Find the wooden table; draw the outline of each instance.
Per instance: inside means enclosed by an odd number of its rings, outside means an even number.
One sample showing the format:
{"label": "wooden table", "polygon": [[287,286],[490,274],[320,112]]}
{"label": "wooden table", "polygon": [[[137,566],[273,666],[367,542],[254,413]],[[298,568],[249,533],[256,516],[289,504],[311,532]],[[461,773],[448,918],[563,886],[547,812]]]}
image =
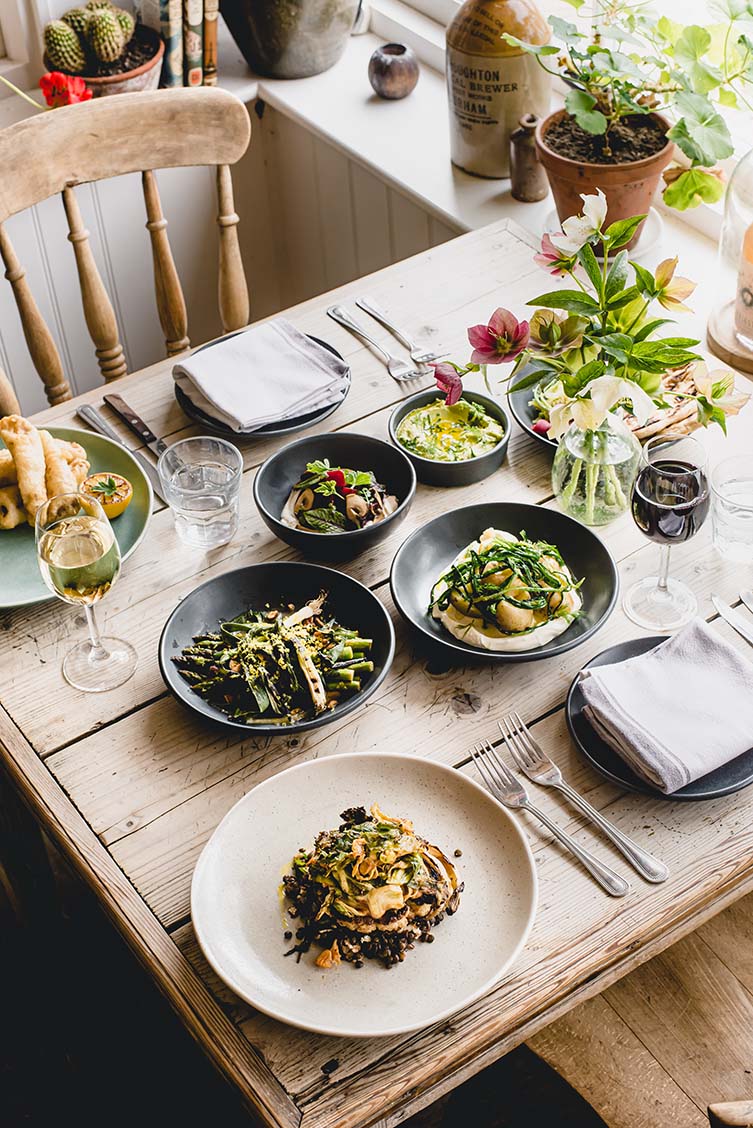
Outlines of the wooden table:
{"label": "wooden table", "polygon": [[[76,693],[61,679],[60,662],[75,632],[84,633],[83,617],[58,602],[3,614],[0,740],[9,775],[46,829],[96,892],[115,923],[202,1046],[266,1125],[335,1128],[396,1124],[671,943],[753,887],[753,790],[708,803],[673,803],[620,792],[582,763],[571,748],[562,714],[566,691],[579,666],[608,645],[641,633],[617,610],[595,638],[559,657],[514,666],[440,670],[416,656],[390,601],[387,579],[392,555],[408,533],[445,509],[486,499],[552,504],[547,454],[518,431],[503,470],[483,483],[450,492],[420,486],[412,509],[401,530],[345,568],[376,591],[396,619],[398,647],[393,667],[379,692],[351,717],[299,736],[239,738],[202,726],[167,694],[157,668],[157,638],[175,602],[208,577],[244,564],[295,555],[268,532],[255,511],[251,491],[254,468],[277,447],[272,441],[246,445],[241,528],[231,544],[207,554],[184,546],[176,538],[170,514],[162,508],[103,608],[112,631],[136,644],[140,657],[138,672],[127,685],[103,695]],[[512,707],[519,708],[570,779],[597,807],[667,862],[673,875],[665,885],[649,886],[631,873],[633,891],[623,900],[611,900],[534,824],[525,822],[537,863],[541,890],[538,916],[526,949],[504,981],[480,1001],[447,1021],[416,1034],[371,1041],[312,1036],[257,1014],[221,985],[203,960],[190,925],[189,884],[198,854],[228,808],[259,781],[301,760],[352,750],[402,749],[438,759],[473,775],[467,749],[474,740],[496,735],[496,720]],[[337,301],[365,292],[462,359],[467,355],[465,327],[484,320],[501,303],[521,313],[525,299],[551,287],[532,260],[533,237],[505,221],[453,241],[337,291]],[[353,367],[353,388],[344,406],[323,426],[385,435],[387,416],[402,394],[376,358],[324,315],[332,295],[306,302],[288,314],[300,328],[336,343]],[[118,388],[158,433],[172,440],[192,432],[173,398],[169,361],[123,378]],[[708,528],[674,554],[673,573],[691,583],[709,619],[711,589],[734,602],[744,577],[713,554]],[[655,569],[655,553],[626,516],[601,531],[627,584]],[[584,843],[627,873],[625,863],[549,791],[539,791],[536,799]],[[740,441],[753,437],[753,411],[747,409],[731,426]],[[42,413],[40,421],[72,423],[75,402]],[[722,635],[745,650],[745,644],[722,623]],[[80,398],[98,402],[101,390]]]}

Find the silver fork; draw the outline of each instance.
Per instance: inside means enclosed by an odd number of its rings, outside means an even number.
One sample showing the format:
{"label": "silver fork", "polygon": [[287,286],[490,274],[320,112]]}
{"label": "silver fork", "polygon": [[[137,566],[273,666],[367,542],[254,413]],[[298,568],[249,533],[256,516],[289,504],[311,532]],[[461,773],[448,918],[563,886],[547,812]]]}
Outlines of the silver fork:
{"label": "silver fork", "polygon": [[649,881],[656,883],[664,882],[670,876],[667,866],[639,846],[609,821],[563,779],[560,769],[542,750],[517,712],[512,712],[498,722],[500,730],[517,766],[529,779],[543,786],[550,786],[560,791],[595,824],[599,827],[640,874]]}
{"label": "silver fork", "polygon": [[586,869],[611,896],[622,897],[630,891],[630,885],[607,865],[601,862],[581,846],[543,812],[531,804],[525,787],[506,765],[497,751],[488,740],[471,747],[471,754],[477,767],[489,790],[503,805],[515,809],[522,809],[537,817],[560,843],[570,850]]}
{"label": "silver fork", "polygon": [[384,357],[389,373],[397,382],[402,383],[427,375],[417,369],[410,363],[393,355],[387,350],[366,331],[361,324],[353,319],[343,306],[335,305],[328,308],[326,312],[334,320],[369,343]]}
{"label": "silver fork", "polygon": [[447,353],[441,353],[424,351],[401,329],[394,324],[380,306],[367,297],[356,298],[355,304],[362,310],[378,321],[386,328],[409,350],[412,361],[416,364],[422,366],[439,359]]}

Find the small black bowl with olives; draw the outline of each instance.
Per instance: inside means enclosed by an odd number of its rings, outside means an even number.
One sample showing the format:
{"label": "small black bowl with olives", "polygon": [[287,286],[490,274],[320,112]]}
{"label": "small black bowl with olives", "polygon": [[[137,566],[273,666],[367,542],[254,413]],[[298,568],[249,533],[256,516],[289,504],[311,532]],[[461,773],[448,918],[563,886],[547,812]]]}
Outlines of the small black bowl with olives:
{"label": "small black bowl with olives", "polygon": [[345,432],[308,436],[289,444],[268,459],[257,472],[253,488],[255,502],[265,523],[274,534],[309,559],[338,560],[354,556],[386,537],[404,518],[415,494],[416,475],[410,460],[401,450],[375,437]]}

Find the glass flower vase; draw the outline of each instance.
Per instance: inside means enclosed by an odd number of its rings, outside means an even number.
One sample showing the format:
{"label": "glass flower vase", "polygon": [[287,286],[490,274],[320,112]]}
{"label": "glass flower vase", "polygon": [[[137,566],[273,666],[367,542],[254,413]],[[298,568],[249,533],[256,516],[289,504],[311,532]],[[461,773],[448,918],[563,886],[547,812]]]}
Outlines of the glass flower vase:
{"label": "glass flower vase", "polygon": [[630,503],[631,490],[638,466],[641,448],[637,439],[622,421],[610,413],[597,429],[583,430],[573,423],[560,439],[552,467],[552,482],[555,496],[565,512],[587,525],[602,525],[608,523],[626,511]]}

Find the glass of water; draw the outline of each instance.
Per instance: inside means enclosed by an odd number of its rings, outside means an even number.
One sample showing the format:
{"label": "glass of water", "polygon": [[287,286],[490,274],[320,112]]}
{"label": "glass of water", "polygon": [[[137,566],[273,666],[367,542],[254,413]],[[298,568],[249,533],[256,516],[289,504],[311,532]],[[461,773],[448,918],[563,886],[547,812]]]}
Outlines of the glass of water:
{"label": "glass of water", "polygon": [[725,559],[741,563],[753,563],[753,457],[749,454],[728,457],[719,463],[711,473],[712,501],[712,530],[714,546]]}
{"label": "glass of water", "polygon": [[243,466],[242,456],[236,447],[223,439],[206,436],[199,436],[178,441],[162,453],[158,463],[158,470],[165,498],[173,511],[176,529],[180,538],[189,545],[205,548],[213,548],[228,543],[237,531],[239,516],[239,497]]}

